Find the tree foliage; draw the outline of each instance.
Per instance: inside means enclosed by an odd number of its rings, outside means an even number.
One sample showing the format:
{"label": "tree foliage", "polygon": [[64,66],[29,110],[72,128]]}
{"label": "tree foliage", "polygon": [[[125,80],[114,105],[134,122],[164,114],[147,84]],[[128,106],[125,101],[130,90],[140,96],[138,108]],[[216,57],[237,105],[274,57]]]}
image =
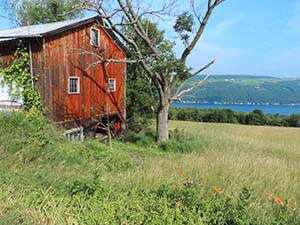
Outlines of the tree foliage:
{"label": "tree foliage", "polygon": [[11,17],[15,19],[18,25],[27,25],[47,23],[51,22],[55,22],[78,17],[82,14],[81,0],[5,0],[5,5],[4,3],[5,8]]}
{"label": "tree foliage", "polygon": [[188,12],[189,11],[185,11],[177,17],[175,24],[173,27],[175,31],[175,32],[179,34],[180,38],[186,46],[189,44],[190,34],[192,32],[194,24],[194,20],[193,15]]}
{"label": "tree foliage", "polygon": [[153,116],[153,101],[151,96],[148,92],[154,91],[150,81],[146,79],[143,75],[145,73],[143,69],[138,65],[129,64],[127,67],[126,97],[127,124],[127,130],[135,132],[139,132],[143,130],[149,126],[151,121],[150,120]]}
{"label": "tree foliage", "polygon": [[192,121],[203,122],[224,123],[228,123],[248,125],[276,126],[289,127],[300,127],[300,114],[293,114],[289,116],[282,115],[276,114],[275,115],[269,114],[264,114],[261,110],[257,109],[252,111],[248,113],[242,112],[236,112],[230,109],[208,109],[186,108],[182,108],[172,107],[170,110],[170,116],[169,114],[170,119],[175,120]]}

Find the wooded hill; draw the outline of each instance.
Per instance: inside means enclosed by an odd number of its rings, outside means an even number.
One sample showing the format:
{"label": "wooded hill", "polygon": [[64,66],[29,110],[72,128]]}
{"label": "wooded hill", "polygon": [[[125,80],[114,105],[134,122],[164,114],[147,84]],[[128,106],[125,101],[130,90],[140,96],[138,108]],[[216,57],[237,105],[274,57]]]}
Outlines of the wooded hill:
{"label": "wooded hill", "polygon": [[[236,75],[214,75],[209,77],[208,81],[201,87],[196,88],[182,99],[184,101],[209,102],[210,103],[216,102],[221,103],[245,103],[249,102],[254,103],[259,103],[300,104],[300,78],[280,78],[264,76]],[[203,76],[197,76],[189,81],[188,85],[190,85],[197,80],[203,78]]]}

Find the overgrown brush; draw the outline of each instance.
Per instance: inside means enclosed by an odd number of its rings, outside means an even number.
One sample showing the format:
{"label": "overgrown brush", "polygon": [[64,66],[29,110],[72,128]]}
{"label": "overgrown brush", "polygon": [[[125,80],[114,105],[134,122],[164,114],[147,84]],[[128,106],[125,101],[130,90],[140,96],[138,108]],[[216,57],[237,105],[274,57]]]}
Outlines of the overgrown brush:
{"label": "overgrown brush", "polygon": [[112,150],[107,146],[99,141],[90,139],[88,139],[82,143],[71,141],[67,141],[63,134],[63,132],[56,127],[42,116],[38,115],[32,116],[27,116],[27,113],[21,112],[15,112],[11,114],[0,114],[0,138],[1,148],[3,152],[2,156],[6,155],[17,162],[28,164],[32,163],[34,166],[36,163],[45,164],[49,164],[56,163],[60,165],[70,166],[71,165],[80,165],[84,164],[88,161],[99,161],[99,166],[108,171],[114,171],[122,169],[127,169],[131,167],[136,163],[132,159],[131,161],[129,151],[118,150],[118,143],[115,144],[116,148]]}
{"label": "overgrown brush", "polygon": [[[247,130],[241,126],[237,126],[213,124],[183,123],[178,122],[171,132],[170,141],[156,145],[153,133],[133,134],[120,140],[115,140],[112,149],[96,140],[89,139],[82,142],[68,142],[60,131],[41,117],[29,117],[21,111],[10,115],[0,114],[0,225],[15,224],[250,224],[299,224],[300,214],[296,197],[298,192],[297,169],[299,153],[297,140],[298,130],[285,128],[251,127]],[[258,138],[265,135],[263,141]],[[179,167],[185,169],[176,171]],[[287,175],[282,175],[284,170]]]}
{"label": "overgrown brush", "polygon": [[196,138],[192,135],[191,135],[184,129],[174,128],[176,129],[170,130],[170,138],[168,141],[162,142],[158,144],[156,142],[156,137],[153,131],[149,131],[138,133],[128,133],[123,137],[119,139],[121,142],[128,143],[132,143],[138,146],[146,148],[155,148],[164,152],[175,153],[173,152],[182,153],[190,153],[195,151],[199,152],[208,148],[210,142],[201,138]]}
{"label": "overgrown brush", "polygon": [[5,152],[10,154],[14,154],[18,156],[24,163],[27,163],[41,158],[48,159],[51,155],[55,148],[55,144],[61,142],[63,137],[54,126],[50,125],[42,116],[36,115],[31,117],[31,116],[22,112],[15,112],[11,114],[0,114],[0,139],[1,145]]}
{"label": "overgrown brush", "polygon": [[[55,194],[51,188],[46,191],[37,189],[27,196],[23,196],[24,200],[20,205],[16,205],[19,214],[12,214],[2,220],[2,222],[11,222],[10,224],[112,224],[199,224],[216,225],[229,224],[233,225],[244,224],[259,224],[263,225],[288,224],[299,224],[300,218],[300,214],[299,209],[294,209],[288,206],[288,203],[277,197],[269,200],[269,207],[266,214],[257,208],[257,200],[253,195],[253,190],[249,188],[244,188],[238,193],[234,194],[228,193],[219,188],[215,188],[205,194],[199,194],[203,192],[203,187],[189,178],[180,186],[174,186],[171,184],[163,184],[159,188],[150,190],[139,186],[129,188],[117,185],[112,186],[101,180],[97,176],[89,181],[83,182],[77,181],[70,187],[70,191],[68,195],[64,197],[55,197]],[[9,197],[14,199],[14,195]]]}

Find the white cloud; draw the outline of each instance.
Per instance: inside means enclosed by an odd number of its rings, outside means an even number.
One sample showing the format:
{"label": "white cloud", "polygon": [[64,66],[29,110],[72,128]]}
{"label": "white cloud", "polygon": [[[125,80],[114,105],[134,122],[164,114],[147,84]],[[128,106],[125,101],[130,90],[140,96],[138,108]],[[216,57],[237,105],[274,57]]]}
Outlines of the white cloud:
{"label": "white cloud", "polygon": [[237,63],[242,58],[246,58],[249,53],[243,50],[235,48],[231,48],[220,46],[214,43],[210,43],[206,41],[202,41],[192,54],[188,61],[188,65],[192,67],[196,70],[210,61],[216,58],[216,64],[214,65],[206,71],[203,73],[221,74],[220,73],[226,74],[224,73],[239,73],[241,64]]}
{"label": "white cloud", "polygon": [[210,24],[207,25],[208,27],[207,31],[204,34],[204,35],[203,39],[207,40],[212,38],[219,37],[229,32],[236,27],[236,25],[240,22],[241,18],[241,16],[235,16],[235,17],[228,19],[217,24],[213,27],[210,27]]}

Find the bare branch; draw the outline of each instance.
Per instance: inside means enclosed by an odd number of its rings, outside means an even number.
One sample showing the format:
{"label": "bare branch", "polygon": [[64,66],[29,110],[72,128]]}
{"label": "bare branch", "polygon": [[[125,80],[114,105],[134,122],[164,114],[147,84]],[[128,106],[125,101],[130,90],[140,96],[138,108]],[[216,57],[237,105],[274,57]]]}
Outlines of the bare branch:
{"label": "bare branch", "polygon": [[170,97],[170,101],[179,101],[182,96],[187,93],[191,91],[197,87],[198,87],[202,85],[206,82],[210,75],[208,75],[204,77],[205,78],[201,80],[196,83],[189,88],[186,89],[180,92],[171,98]]}
{"label": "bare branch", "polygon": [[[212,60],[212,61],[204,66],[200,69],[194,73],[192,74],[190,78],[195,76],[203,71],[215,63],[215,60]],[[181,92],[183,88],[184,87],[188,80],[188,79],[183,82],[182,83],[177,89],[175,95],[175,96],[179,94],[180,90]]]}
{"label": "bare branch", "polygon": [[136,61],[134,60],[129,60],[113,59],[102,59],[100,60],[95,62],[89,65],[86,70],[89,70],[90,68],[95,66],[99,64],[106,63],[136,63]]}
{"label": "bare branch", "polygon": [[[104,22],[103,22],[99,25],[101,26],[105,29],[111,29],[128,44],[132,46],[135,51],[135,55],[137,59],[137,62],[143,67],[146,72],[147,73],[148,73],[156,87],[158,88],[161,93],[163,92],[162,85],[161,85],[165,78],[160,75],[159,73],[155,72],[153,72],[149,65],[145,62],[144,56],[141,52],[138,45],[136,44],[134,40],[129,37],[123,32],[119,29],[118,29],[116,24],[114,22],[111,17],[106,14],[106,12],[103,12],[103,14],[99,14],[100,17],[106,21],[109,25],[109,26]],[[126,8],[120,0],[117,0],[120,2],[122,10],[130,22],[132,22],[132,27],[137,27],[137,25],[135,25],[136,21],[132,21],[135,19],[131,17],[131,16],[126,9]]]}
{"label": "bare branch", "polygon": [[63,13],[57,15],[60,16],[64,16],[62,17],[67,16],[71,14],[74,14],[74,12],[77,12],[82,10],[86,8],[85,4],[84,6],[85,2],[85,1],[80,4],[78,4],[74,6],[69,10]]}
{"label": "bare branch", "polygon": [[195,2],[194,0],[191,0],[191,7],[195,16],[199,22],[200,24],[201,22],[201,17],[199,13],[198,13],[196,9]]}
{"label": "bare branch", "polygon": [[[208,68],[216,62],[215,58],[214,60],[213,60],[198,70],[191,75],[190,78],[202,72],[206,69]],[[174,87],[175,88],[176,85],[180,79],[180,74],[177,74],[173,79],[171,83],[170,87],[171,91]],[[180,89],[177,89],[177,91],[179,90],[180,92]]]}
{"label": "bare branch", "polygon": [[79,51],[80,56],[81,55],[85,54],[93,56],[100,59],[90,64],[86,69],[87,70],[88,70],[92,67],[96,66],[97,64],[106,63],[137,63],[137,61],[135,60],[121,59],[117,58],[113,58],[112,55],[109,57],[104,57],[102,56],[105,51],[106,50],[102,50],[102,52],[94,52],[81,49],[73,49],[71,50],[78,51]]}
{"label": "bare branch", "polygon": [[203,67],[197,71],[192,74],[191,77],[192,77],[200,73],[208,68],[216,62],[215,58],[214,60],[213,60]]}
{"label": "bare branch", "polygon": [[[147,34],[138,16],[135,12],[132,6],[131,1],[132,0],[126,0],[126,1],[129,11],[130,16],[132,16],[137,23],[136,22],[136,26],[134,25],[133,27],[137,33],[144,41],[149,47],[153,53],[157,56],[161,55],[160,54],[160,51],[155,47],[147,35]],[[118,1],[120,5],[121,0],[118,0]]]}
{"label": "bare branch", "polygon": [[152,102],[151,106],[151,110],[154,112],[155,112],[155,107],[154,109],[155,102],[155,98],[152,88],[153,86],[152,85],[151,78],[147,78],[148,80],[148,86],[150,94],[151,100],[151,104]]}
{"label": "bare branch", "polygon": [[198,42],[203,33],[204,30],[213,11],[215,7],[224,1],[225,0],[215,0],[213,4],[211,6],[211,0],[209,0],[208,3],[208,8],[206,12],[202,22],[200,24],[199,28],[190,44],[185,48],[181,56],[181,60],[185,63],[187,58]]}
{"label": "bare branch", "polygon": [[[215,0],[213,4],[211,6],[211,1],[207,1],[210,6],[207,10],[205,14],[204,18],[202,22],[200,20],[201,20],[199,16],[199,18],[200,25],[193,39],[189,45],[185,48],[181,56],[181,60],[183,64],[185,64],[188,57],[198,42],[203,33],[204,30],[206,26],[214,8],[219,4],[225,0]],[[177,74],[173,79],[169,88],[172,90],[180,80],[180,74]],[[207,65],[207,67],[202,68],[195,73],[198,74],[207,68],[215,62],[213,61]],[[193,9],[194,8],[193,10],[196,10],[194,5]],[[200,16],[196,13],[195,17],[196,15]]]}
{"label": "bare branch", "polygon": [[19,23],[20,22],[16,19],[2,15],[0,15],[0,17],[13,22],[15,23]]}
{"label": "bare branch", "polygon": [[139,14],[139,17],[148,16],[146,15],[154,16],[158,18],[163,21],[166,19],[161,16],[170,16],[174,17],[176,15],[173,13],[172,12],[176,6],[178,0],[173,0],[168,3],[164,4],[160,9],[156,10],[147,10],[142,13]]}
{"label": "bare branch", "polygon": [[226,0],[216,0],[214,4],[215,6],[215,7],[219,5],[220,4]]}
{"label": "bare branch", "polygon": [[211,0],[208,0],[208,4],[207,8],[210,8],[211,6]]}

